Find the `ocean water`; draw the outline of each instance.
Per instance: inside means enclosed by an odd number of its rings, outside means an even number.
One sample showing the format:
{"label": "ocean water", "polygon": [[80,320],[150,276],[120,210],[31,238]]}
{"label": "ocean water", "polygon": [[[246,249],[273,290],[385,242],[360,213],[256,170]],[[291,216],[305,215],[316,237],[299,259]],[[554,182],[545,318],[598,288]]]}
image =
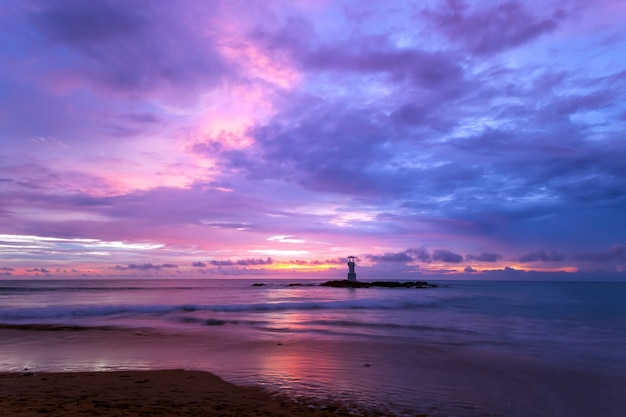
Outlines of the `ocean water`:
{"label": "ocean water", "polygon": [[626,417],[626,282],[534,282],[440,281],[437,289],[353,289],[318,287],[319,281],[289,280],[228,280],[138,279],[132,280],[0,280],[0,372],[80,370],[158,369],[177,368],[209,370],[235,383],[263,385],[290,395],[340,399],[356,406],[389,410],[397,414],[439,416]]}

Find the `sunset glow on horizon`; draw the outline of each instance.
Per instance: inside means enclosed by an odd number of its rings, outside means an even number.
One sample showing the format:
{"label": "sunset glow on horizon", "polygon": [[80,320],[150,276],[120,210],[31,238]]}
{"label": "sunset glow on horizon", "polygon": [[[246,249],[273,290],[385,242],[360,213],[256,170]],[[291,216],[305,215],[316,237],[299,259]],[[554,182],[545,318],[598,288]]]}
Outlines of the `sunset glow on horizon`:
{"label": "sunset glow on horizon", "polygon": [[41,277],[121,277],[125,276],[345,278],[347,256],[356,256],[359,278],[469,277],[473,279],[576,279],[598,273],[599,279],[626,279],[626,18],[626,3],[615,0],[406,1],[226,0],[168,2],[100,0],[25,0],[0,3],[0,278]]}

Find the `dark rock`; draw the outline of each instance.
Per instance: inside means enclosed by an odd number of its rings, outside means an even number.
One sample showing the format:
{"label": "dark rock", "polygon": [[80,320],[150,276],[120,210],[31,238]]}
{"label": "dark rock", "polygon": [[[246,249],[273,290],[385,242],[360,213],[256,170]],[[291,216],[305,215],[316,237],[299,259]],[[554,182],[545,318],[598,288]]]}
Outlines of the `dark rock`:
{"label": "dark rock", "polygon": [[375,287],[394,288],[398,288],[402,287],[407,288],[411,288],[413,283],[409,282],[404,282],[382,281],[376,281],[371,283],[371,285]]}
{"label": "dark rock", "polygon": [[[386,288],[434,288],[438,286],[424,281],[417,281],[413,282],[409,281],[405,282],[389,281],[376,281],[372,282],[354,281],[345,279],[347,280],[331,280],[318,285],[322,286],[340,288],[369,288],[373,287]],[[285,286],[292,287],[303,287],[316,286],[316,284],[300,283],[290,283]],[[268,285],[263,283],[253,283],[252,287],[260,287]]]}
{"label": "dark rock", "polygon": [[409,282],[386,281],[363,282],[361,281],[337,280],[333,280],[320,284],[320,286],[325,286],[339,288],[369,288],[373,287],[390,288],[435,288],[437,285],[422,281]]}
{"label": "dark rock", "polygon": [[369,288],[371,285],[368,283],[358,281],[340,280],[334,280],[332,281],[328,281],[324,283],[320,284],[320,286],[323,286],[339,288]]}
{"label": "dark rock", "polygon": [[404,282],[382,281],[378,281],[371,283],[374,287],[397,288],[403,287],[406,288],[431,288],[438,287],[434,284],[431,284],[427,282],[423,281],[419,281],[411,282],[412,281]]}

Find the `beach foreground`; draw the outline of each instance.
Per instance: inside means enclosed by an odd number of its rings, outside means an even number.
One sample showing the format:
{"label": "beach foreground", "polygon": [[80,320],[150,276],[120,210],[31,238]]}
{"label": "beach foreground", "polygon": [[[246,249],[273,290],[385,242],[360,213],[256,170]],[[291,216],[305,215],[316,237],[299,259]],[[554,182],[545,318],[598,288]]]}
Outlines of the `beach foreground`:
{"label": "beach foreground", "polygon": [[[92,415],[97,416],[215,416],[309,416],[313,417],[354,415],[355,410],[335,403],[322,404],[318,401],[291,398],[274,394],[260,388],[238,386],[227,382],[215,375],[207,372],[180,370],[160,370],[154,371],[80,372],[72,373],[10,373],[0,374],[0,407],[3,416],[62,416],[66,417]],[[390,415],[359,410],[358,415]]]}

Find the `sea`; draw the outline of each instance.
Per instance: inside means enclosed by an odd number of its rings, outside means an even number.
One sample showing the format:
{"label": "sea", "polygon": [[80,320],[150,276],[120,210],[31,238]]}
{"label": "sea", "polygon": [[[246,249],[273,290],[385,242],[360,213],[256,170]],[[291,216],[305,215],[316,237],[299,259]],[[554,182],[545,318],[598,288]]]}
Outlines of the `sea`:
{"label": "sea", "polygon": [[0,280],[0,372],[34,373],[62,371],[99,371],[165,369],[208,370],[235,384],[260,386],[292,397],[296,401],[333,399],[349,404],[356,414],[370,409],[402,416],[455,417],[626,417],[626,282],[566,282],[432,281],[437,288],[335,288],[318,286],[323,280],[283,279],[172,279]]}

